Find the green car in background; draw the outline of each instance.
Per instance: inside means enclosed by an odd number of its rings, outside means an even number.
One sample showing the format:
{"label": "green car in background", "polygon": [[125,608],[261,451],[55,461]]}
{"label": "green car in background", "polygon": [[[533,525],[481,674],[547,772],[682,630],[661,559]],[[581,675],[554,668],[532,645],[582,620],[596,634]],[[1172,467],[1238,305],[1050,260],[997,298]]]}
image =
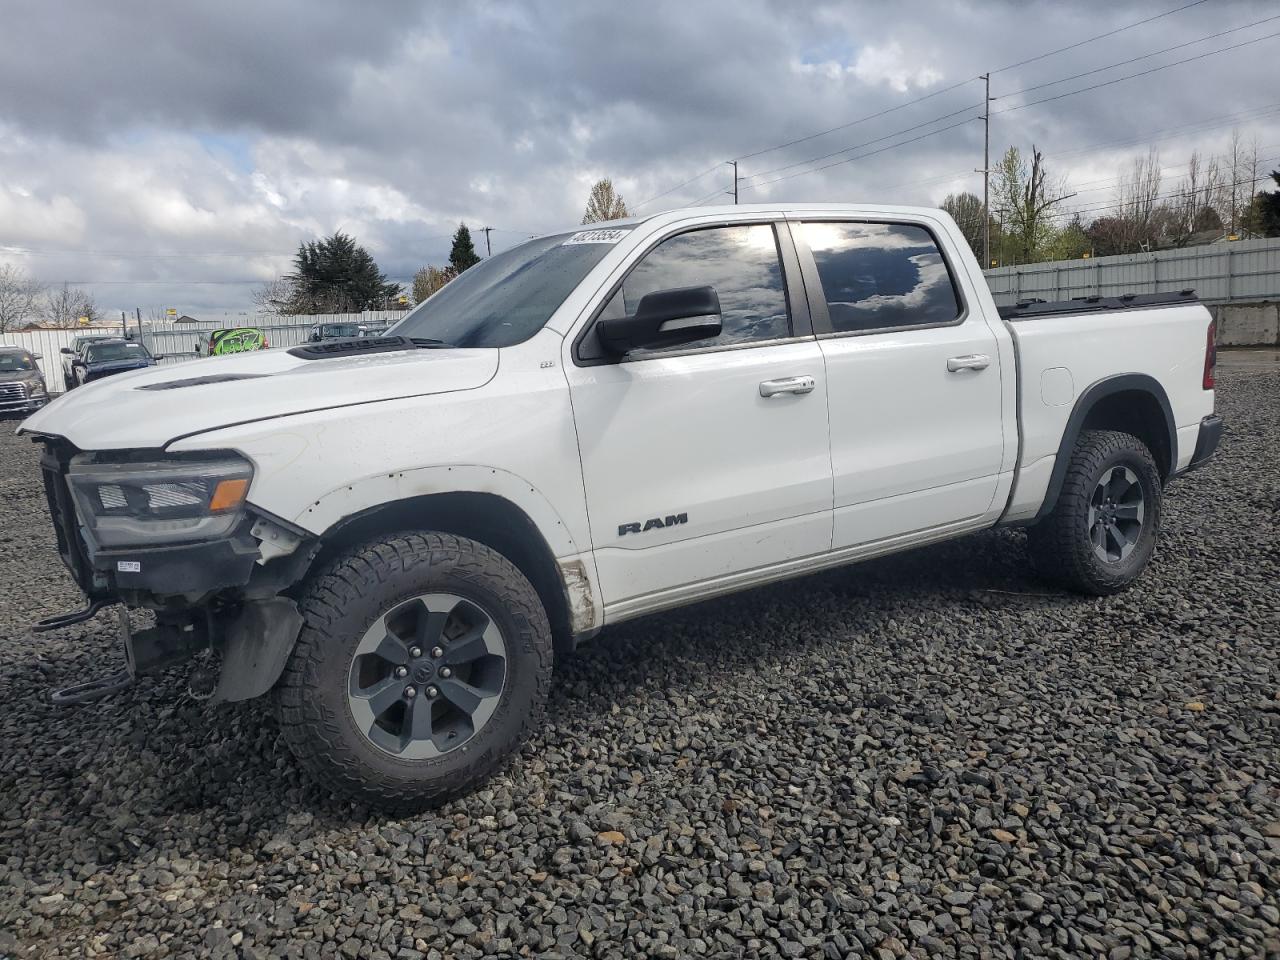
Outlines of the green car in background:
{"label": "green car in background", "polygon": [[197,351],[202,356],[218,356],[267,349],[269,344],[263,331],[256,328],[244,327],[217,330],[201,335]]}

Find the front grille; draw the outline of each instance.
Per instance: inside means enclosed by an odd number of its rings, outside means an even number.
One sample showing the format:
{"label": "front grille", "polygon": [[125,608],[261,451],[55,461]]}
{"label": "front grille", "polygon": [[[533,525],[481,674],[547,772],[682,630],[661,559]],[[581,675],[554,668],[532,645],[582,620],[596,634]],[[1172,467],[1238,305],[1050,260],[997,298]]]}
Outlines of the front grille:
{"label": "front grille", "polygon": [[22,383],[5,383],[0,385],[0,402],[16,402],[25,401],[28,395],[24,386]]}

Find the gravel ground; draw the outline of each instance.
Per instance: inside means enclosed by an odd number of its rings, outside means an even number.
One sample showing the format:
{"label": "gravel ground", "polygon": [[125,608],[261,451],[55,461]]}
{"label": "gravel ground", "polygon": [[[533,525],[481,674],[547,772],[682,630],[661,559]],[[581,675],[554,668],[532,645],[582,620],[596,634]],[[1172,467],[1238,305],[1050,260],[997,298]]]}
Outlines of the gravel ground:
{"label": "gravel ground", "polygon": [[115,665],[111,619],[32,639],[26,624],[78,602],[55,556],[31,445],[0,433],[0,747],[0,956],[433,957],[903,957],[1256,957],[1280,954],[1280,536],[1280,366],[1222,372],[1218,406],[1230,420],[1226,443],[1210,467],[1173,485],[1157,557],[1142,582],[1120,598],[1089,600],[1049,591],[1033,578],[1019,533],[992,533],[614,628],[560,670],[544,733],[486,790],[436,813],[396,822],[322,794],[298,775],[263,704],[211,707],[187,700],[178,676],[159,678],[99,706],[53,710],[44,693]]}

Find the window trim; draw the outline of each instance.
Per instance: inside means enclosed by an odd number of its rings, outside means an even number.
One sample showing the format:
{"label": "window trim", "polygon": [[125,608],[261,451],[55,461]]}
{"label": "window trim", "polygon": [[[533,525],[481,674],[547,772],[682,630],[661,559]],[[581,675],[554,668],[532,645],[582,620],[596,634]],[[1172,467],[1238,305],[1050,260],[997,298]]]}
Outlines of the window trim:
{"label": "window trim", "polygon": [[[814,328],[800,260],[789,223],[783,216],[768,215],[737,220],[722,220],[683,226],[651,238],[639,252],[632,252],[634,257],[617,280],[608,287],[575,337],[572,346],[571,354],[575,367],[613,365],[787,344],[814,338]],[[601,314],[632,273],[654,249],[669,240],[688,233],[720,228],[765,225],[773,228],[782,275],[783,287],[791,330],[790,337],[725,344],[714,344],[702,347],[678,348],[636,356],[582,357],[580,348],[592,333]]]}
{"label": "window trim", "polygon": [[873,225],[912,226],[924,230],[933,242],[947,271],[949,280],[959,308],[956,318],[951,321],[878,327],[864,330],[838,331],[832,327],[824,288],[816,264],[816,259],[801,230],[795,231],[794,242],[801,270],[809,295],[809,305],[815,336],[820,340],[849,338],[910,331],[937,329],[962,325],[969,319],[971,311],[969,302],[961,285],[946,246],[940,242],[936,230],[925,222],[906,218],[853,216],[790,217],[788,222],[800,226],[809,223],[855,223]]}

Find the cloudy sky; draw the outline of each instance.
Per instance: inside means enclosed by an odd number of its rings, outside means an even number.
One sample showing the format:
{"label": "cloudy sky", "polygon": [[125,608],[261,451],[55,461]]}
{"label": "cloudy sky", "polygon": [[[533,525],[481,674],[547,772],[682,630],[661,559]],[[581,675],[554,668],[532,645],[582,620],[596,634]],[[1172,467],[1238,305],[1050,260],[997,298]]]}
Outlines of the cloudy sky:
{"label": "cloudy sky", "polygon": [[[447,258],[449,235],[458,222],[491,227],[494,250],[579,221],[591,182],[609,175],[636,213],[716,200],[732,184],[727,159],[740,158],[742,201],[835,199],[936,204],[953,190],[981,190],[980,72],[993,71],[992,146],[1035,144],[1078,193],[1069,203],[1089,213],[1112,203],[1114,180],[1133,156],[1157,144],[1171,193],[1192,151],[1221,152],[1235,124],[1267,167],[1280,166],[1280,95],[1275,84],[1280,12],[1274,0],[1206,0],[1162,17],[1190,0],[1013,3],[735,0],[488,2],[249,0],[182,3],[8,0],[0,33],[0,261],[21,265],[44,282],[85,284],[107,310],[169,308],[212,319],[250,309],[251,285],[285,272],[299,242],[344,229],[364,243],[394,280]],[[1049,56],[1044,53],[1153,17],[1151,21]],[[1195,57],[1185,63],[1072,95],[1065,94]]]}

